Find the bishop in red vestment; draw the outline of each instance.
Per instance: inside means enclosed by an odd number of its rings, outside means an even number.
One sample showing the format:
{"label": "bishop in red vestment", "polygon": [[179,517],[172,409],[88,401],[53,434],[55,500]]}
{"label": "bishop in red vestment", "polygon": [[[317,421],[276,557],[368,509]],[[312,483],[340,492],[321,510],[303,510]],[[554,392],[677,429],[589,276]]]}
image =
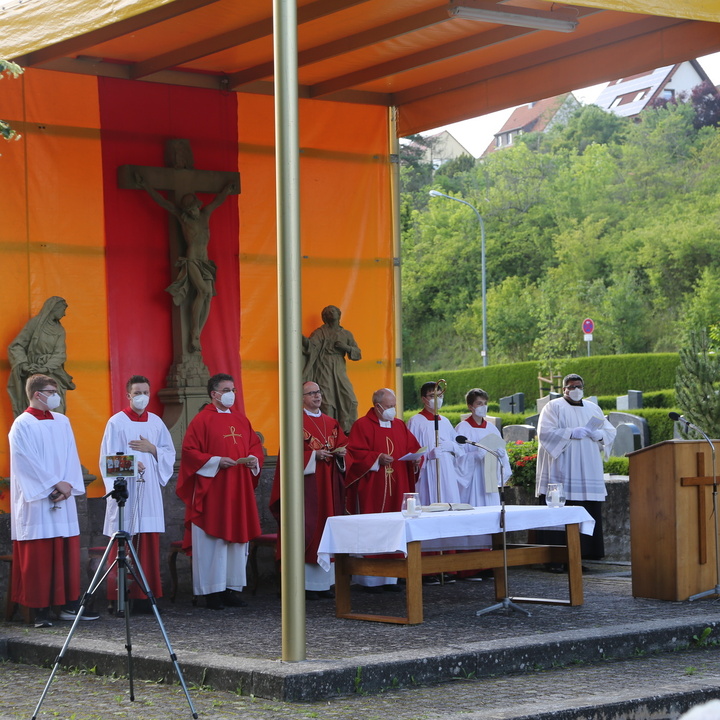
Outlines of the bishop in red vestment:
{"label": "bishop in red vestment", "polygon": [[212,377],[207,386],[212,403],[203,408],[191,422],[183,439],[181,463],[176,492],[186,505],[184,549],[192,547],[194,593],[206,595],[206,605],[212,609],[221,609],[226,605],[241,606],[245,604],[237,595],[246,583],[247,542],[262,533],[254,494],[263,460],[262,445],[246,416],[231,409],[235,401],[234,382],[229,375],[220,374]]}
{"label": "bishop in red vestment", "polygon": [[420,444],[401,419],[395,418],[396,400],[393,390],[383,389],[375,392],[373,396],[373,406],[364,417],[357,420],[351,429],[348,446],[349,459],[346,476],[346,485],[348,493],[348,509],[352,513],[400,512],[404,492],[415,492],[415,468],[412,462],[397,462],[398,458],[420,449]]}
{"label": "bishop in red vestment", "polygon": [[[407,454],[421,449],[419,443],[402,420],[396,418],[396,398],[393,391],[385,388],[373,393],[373,406],[366,415],[355,422],[349,436],[346,481],[348,510],[353,513],[400,512],[404,493],[415,491],[417,463],[397,460]],[[398,589],[396,578],[357,576],[354,581],[372,591],[379,591],[383,585],[386,590]]]}
{"label": "bishop in red vestment", "polygon": [[[327,573],[317,563],[317,552],[327,518],[344,513],[344,475],[347,438],[337,420],[321,412],[322,394],[317,383],[310,381],[303,383],[304,486],[305,530],[305,579],[306,599],[315,600],[321,597],[334,598],[330,588],[334,583],[334,567]],[[280,512],[280,475],[278,463],[270,500],[270,509],[279,524]]]}

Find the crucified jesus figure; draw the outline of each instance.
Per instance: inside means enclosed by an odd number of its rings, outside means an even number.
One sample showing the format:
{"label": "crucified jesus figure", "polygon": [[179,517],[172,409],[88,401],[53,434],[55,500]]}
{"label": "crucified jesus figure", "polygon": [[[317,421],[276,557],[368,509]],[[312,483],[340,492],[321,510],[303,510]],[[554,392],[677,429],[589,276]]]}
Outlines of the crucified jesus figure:
{"label": "crucified jesus figure", "polygon": [[200,335],[209,315],[211,300],[215,293],[216,265],[208,256],[208,247],[210,239],[209,221],[212,212],[222,204],[229,194],[237,191],[236,184],[230,183],[205,207],[193,192],[185,195],[180,199],[179,206],[165,198],[146,182],[142,175],[136,174],[135,179],[137,187],[144,189],[155,202],[172,214],[178,221],[185,243],[185,255],[179,258],[176,265],[179,269],[177,278],[166,290],[172,295],[175,305],[180,306],[189,301],[187,296],[192,296],[189,350],[193,352],[201,352]]}

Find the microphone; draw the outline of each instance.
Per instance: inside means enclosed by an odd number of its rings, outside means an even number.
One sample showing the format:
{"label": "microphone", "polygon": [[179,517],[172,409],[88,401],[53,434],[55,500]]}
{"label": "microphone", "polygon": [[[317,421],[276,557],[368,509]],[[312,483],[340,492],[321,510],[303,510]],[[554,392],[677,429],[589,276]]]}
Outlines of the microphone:
{"label": "microphone", "polygon": [[695,425],[688,420],[682,415],[681,415],[676,412],[669,412],[668,417],[672,420],[676,422],[680,422],[684,424],[686,432],[688,428],[692,428],[701,434],[703,434],[701,430]]}
{"label": "microphone", "polygon": [[468,440],[466,436],[458,435],[455,439],[457,443],[462,444],[467,444],[484,449],[483,446],[478,443]]}

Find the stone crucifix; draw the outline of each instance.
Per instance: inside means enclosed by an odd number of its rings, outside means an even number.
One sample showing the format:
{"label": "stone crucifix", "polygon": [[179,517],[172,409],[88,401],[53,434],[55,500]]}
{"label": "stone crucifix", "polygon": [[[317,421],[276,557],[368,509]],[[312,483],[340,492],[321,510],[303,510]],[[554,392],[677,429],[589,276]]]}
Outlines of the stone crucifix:
{"label": "stone crucifix", "polygon": [[[166,289],[173,297],[175,308],[173,314],[173,341],[174,363],[168,378],[169,386],[179,387],[198,384],[208,373],[203,361],[200,335],[209,315],[211,300],[215,293],[216,265],[207,257],[210,238],[209,220],[212,213],[231,194],[240,194],[240,174],[235,172],[195,170],[189,139],[167,140],[165,151],[166,167],[122,166],[118,168],[118,186],[123,189],[144,189],[156,203],[169,212],[170,256],[173,266],[178,269],[172,283]],[[204,206],[195,193],[211,193],[217,195],[210,203]],[[168,197],[161,195],[159,190],[168,191]]]}

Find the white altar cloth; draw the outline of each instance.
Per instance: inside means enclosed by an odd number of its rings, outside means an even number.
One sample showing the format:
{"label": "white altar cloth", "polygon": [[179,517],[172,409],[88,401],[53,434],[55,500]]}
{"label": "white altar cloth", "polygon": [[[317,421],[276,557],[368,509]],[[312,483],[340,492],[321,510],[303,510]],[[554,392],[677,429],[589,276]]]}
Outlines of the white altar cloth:
{"label": "white altar cloth", "polygon": [[[325,570],[329,569],[331,556],[338,553],[361,555],[400,553],[407,555],[407,546],[410,542],[421,541],[423,551],[459,549],[473,549],[480,546],[473,543],[473,536],[485,535],[500,532],[500,506],[492,506],[463,511],[451,511],[424,513],[419,518],[404,518],[400,512],[329,517],[326,523],[318,552],[318,562]],[[580,523],[580,532],[589,535],[593,533],[595,523],[585,508],[577,506],[554,508],[539,505],[535,506],[506,506],[506,532],[543,528],[561,528],[569,524]]]}

